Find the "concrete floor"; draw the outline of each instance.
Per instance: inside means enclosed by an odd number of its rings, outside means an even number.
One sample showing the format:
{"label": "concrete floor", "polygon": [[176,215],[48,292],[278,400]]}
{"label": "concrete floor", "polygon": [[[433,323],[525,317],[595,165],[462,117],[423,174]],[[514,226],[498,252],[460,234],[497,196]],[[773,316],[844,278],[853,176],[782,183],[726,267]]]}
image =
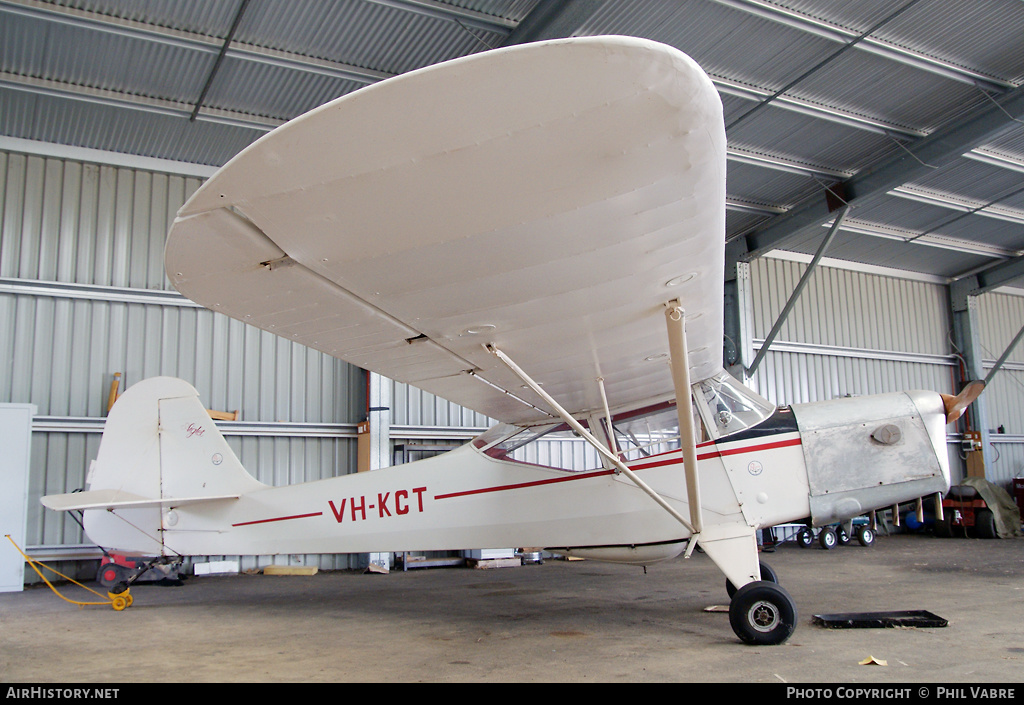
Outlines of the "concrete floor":
{"label": "concrete floor", "polygon": [[[734,636],[725,613],[704,611],[707,606],[728,604],[722,575],[701,553],[644,569],[585,561],[548,560],[543,564],[500,569],[434,568],[385,575],[335,572],[308,577],[249,575],[189,578],[183,587],[134,586],[134,605],[126,611],[68,605],[43,586],[0,596],[0,681],[8,683],[257,682],[365,681],[380,682],[582,682],[897,683],[930,684],[1020,682],[1024,667],[1024,540],[970,540],[901,535],[879,538],[871,549],[854,544],[829,551],[786,544],[765,556],[798,604],[800,625],[788,644],[774,647],[745,647]],[[946,628],[856,629],[830,630],[811,624],[813,614],[926,609],[950,621]],[[67,585],[65,595],[89,598],[82,589]],[[858,665],[871,655],[888,665]]]}

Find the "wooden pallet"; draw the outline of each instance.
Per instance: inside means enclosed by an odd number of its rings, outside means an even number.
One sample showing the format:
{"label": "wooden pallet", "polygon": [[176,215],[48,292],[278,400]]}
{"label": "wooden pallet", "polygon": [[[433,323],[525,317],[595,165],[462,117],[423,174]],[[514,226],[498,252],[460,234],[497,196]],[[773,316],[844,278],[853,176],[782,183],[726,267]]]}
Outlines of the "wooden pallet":
{"label": "wooden pallet", "polygon": [[498,568],[519,567],[522,566],[521,559],[517,557],[512,558],[490,559],[465,559],[468,565],[476,569],[489,569]]}

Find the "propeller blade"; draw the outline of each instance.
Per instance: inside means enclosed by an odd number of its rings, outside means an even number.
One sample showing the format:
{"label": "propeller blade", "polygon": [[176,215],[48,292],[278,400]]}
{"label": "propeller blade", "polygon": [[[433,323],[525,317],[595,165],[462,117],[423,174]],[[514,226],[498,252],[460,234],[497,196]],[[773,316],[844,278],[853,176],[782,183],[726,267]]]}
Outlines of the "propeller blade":
{"label": "propeller blade", "polygon": [[976,380],[968,383],[956,396],[945,394],[940,394],[945,407],[947,424],[952,423],[959,419],[970,404],[974,402],[980,395],[983,391],[985,387],[984,381]]}

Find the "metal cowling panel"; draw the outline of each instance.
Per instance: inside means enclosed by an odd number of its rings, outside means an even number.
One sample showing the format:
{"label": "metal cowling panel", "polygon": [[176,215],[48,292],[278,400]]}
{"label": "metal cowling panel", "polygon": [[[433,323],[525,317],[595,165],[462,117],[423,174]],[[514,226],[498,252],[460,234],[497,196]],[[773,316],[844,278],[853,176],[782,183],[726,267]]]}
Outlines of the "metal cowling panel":
{"label": "metal cowling panel", "polygon": [[[896,393],[793,406],[801,432],[810,490],[810,503],[813,523],[820,525],[946,489],[949,483],[948,463],[945,456],[938,454],[928,427],[928,419],[917,404],[928,404],[929,395],[920,395],[916,404],[910,393]],[[890,443],[879,442],[873,436],[877,430],[887,426],[899,428],[897,439]]]}

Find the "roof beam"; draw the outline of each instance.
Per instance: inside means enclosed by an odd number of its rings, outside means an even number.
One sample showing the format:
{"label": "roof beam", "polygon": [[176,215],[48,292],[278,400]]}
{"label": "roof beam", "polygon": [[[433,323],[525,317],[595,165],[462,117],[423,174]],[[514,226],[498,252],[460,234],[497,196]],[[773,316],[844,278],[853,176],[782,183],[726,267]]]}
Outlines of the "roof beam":
{"label": "roof beam", "polygon": [[[862,173],[840,182],[833,191],[839,193],[846,204],[856,207],[885,194],[897,187],[931,172],[1018,125],[1024,114],[1024,87],[1020,87],[997,98],[928,136],[905,146],[903,152]],[[819,226],[830,220],[835,204],[826,189],[748,234],[739,237],[727,244],[727,262],[751,261],[771,250],[783,247],[809,228]],[[726,273],[735,268],[729,266]]]}
{"label": "roof beam", "polygon": [[[77,86],[41,79],[28,78],[0,71],[0,88],[25,92],[37,95],[81,101],[121,109],[126,109],[179,118],[189,119],[194,108],[190,105],[173,101],[130,95],[107,90]],[[196,121],[216,123],[246,129],[267,132],[285,122],[231,111],[209,108],[202,108],[196,117]]]}
{"label": "roof beam", "polygon": [[369,2],[439,19],[455,21],[465,26],[492,32],[509,33],[516,27],[517,23],[512,20],[433,0],[365,0]]}
{"label": "roof beam", "polygon": [[[856,45],[859,50],[872,53],[898,63],[916,68],[960,82],[978,86],[984,89],[1000,93],[1013,88],[1013,84],[913,50],[893,45],[872,37],[866,37]],[[809,33],[822,38],[839,43],[847,43],[856,38],[858,33],[811,18],[788,9],[759,0],[713,0],[719,4]]]}
{"label": "roof beam", "polygon": [[[178,48],[215,55],[221,51],[223,39],[206,35],[161,27],[69,7],[45,5],[29,0],[0,0],[0,13],[8,13],[129,38],[161,43]],[[252,62],[269,64],[369,84],[392,76],[393,74],[374,70],[241,43],[234,43],[225,53],[226,57]]]}
{"label": "roof beam", "polygon": [[241,0],[230,28],[219,51],[213,66],[208,74],[207,79],[196,102],[190,117],[190,122],[194,122],[199,112],[227,52],[234,38],[236,32],[250,0]]}
{"label": "roof beam", "polygon": [[1024,256],[1019,256],[970,275],[958,279],[951,284],[951,299],[954,311],[963,311],[967,309],[967,300],[969,296],[975,296],[985,293],[1012,282],[1024,276]]}
{"label": "roof beam", "polygon": [[545,0],[536,5],[509,35],[502,46],[508,46],[551,39],[569,37],[592,16],[603,4],[603,0]]}
{"label": "roof beam", "polygon": [[921,0],[909,0],[905,4],[860,34],[854,37],[847,42],[843,42],[841,47],[774,92],[752,108],[737,117],[726,127],[727,131],[736,125],[761,111],[773,101],[787,92],[797,84],[819,71],[846,52],[854,48],[877,30],[909,9]]}

